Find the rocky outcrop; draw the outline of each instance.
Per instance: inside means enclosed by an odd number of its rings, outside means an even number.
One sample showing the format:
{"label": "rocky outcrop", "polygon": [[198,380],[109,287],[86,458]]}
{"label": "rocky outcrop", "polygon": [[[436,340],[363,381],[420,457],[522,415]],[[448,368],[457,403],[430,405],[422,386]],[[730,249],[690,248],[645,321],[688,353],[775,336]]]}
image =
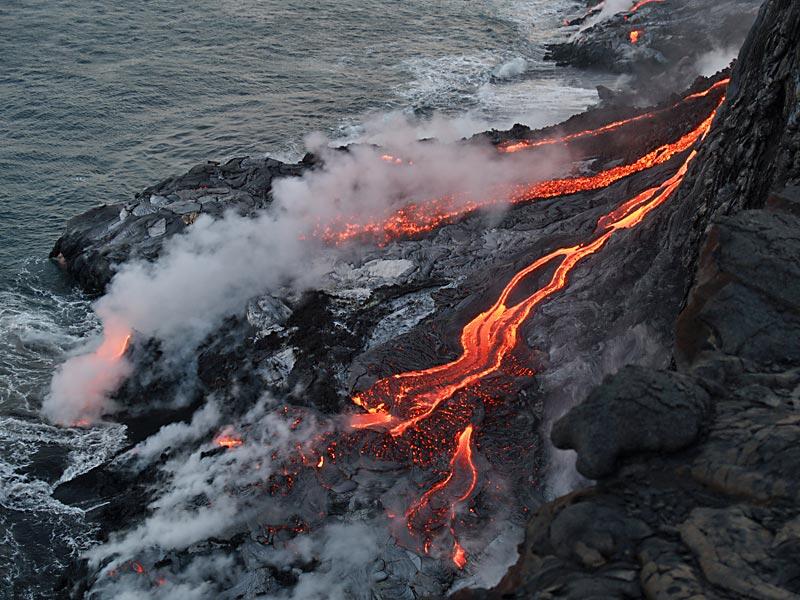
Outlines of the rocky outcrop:
{"label": "rocky outcrop", "polygon": [[743,40],[752,24],[760,4],[759,0],[721,0],[711,3],[700,0],[657,1],[644,4],[634,12],[623,12],[598,22],[597,12],[591,11],[586,18],[572,20],[567,23],[580,26],[566,42],[550,45],[547,57],[561,65],[623,73],[630,77],[629,85],[643,95],[652,99],[669,93],[676,87],[685,87],[710,62],[719,62],[724,54]]}
{"label": "rocky outcrop", "polygon": [[[663,224],[672,238],[689,241],[682,258],[684,269],[691,265],[693,284],[675,327],[674,372],[627,367],[608,379],[553,427],[552,438],[555,446],[577,450],[577,469],[597,482],[586,489],[544,505],[530,521],[519,561],[495,590],[463,593],[463,598],[740,598],[787,599],[800,597],[800,513],[797,508],[800,491],[800,215],[797,114],[800,109],[800,5],[786,0],[767,1],[735,67],[728,106],[722,111],[677,197],[680,208]],[[701,235],[705,239],[698,257],[689,249]]]}
{"label": "rocky outcrop", "polygon": [[[554,444],[578,450],[578,471],[599,479],[595,486],[544,506],[530,523],[520,560],[496,590],[463,597],[508,598],[556,598],[619,597],[676,598],[709,597],[800,598],[800,534],[797,504],[800,494],[800,377],[800,297],[795,270],[800,262],[800,216],[767,210],[750,210],[721,220],[711,228],[698,272],[698,281],[678,324],[679,373],[627,368],[605,382],[553,428]],[[690,445],[702,430],[708,431],[697,444]]]}
{"label": "rocky outcrop", "polygon": [[132,259],[155,260],[161,253],[165,240],[183,231],[202,214],[217,217],[230,209],[249,216],[270,202],[271,182],[276,177],[297,176],[313,165],[314,157],[308,154],[301,163],[287,164],[273,159],[235,158],[223,164],[212,162],[197,165],[184,175],[171,177],[139,193],[132,202],[98,207],[71,219],[50,254],[72,275],[80,286],[89,293],[102,293],[113,276],[117,266]]}
{"label": "rocky outcrop", "polygon": [[[504,391],[513,402],[476,402],[477,456],[493,465],[489,476],[503,482],[501,499],[485,486],[465,521],[488,544],[468,546],[469,567],[491,557],[503,537],[491,529],[498,522],[523,525],[534,508],[518,563],[494,591],[462,591],[465,597],[546,598],[727,598],[738,597],[793,598],[800,594],[798,518],[800,406],[797,266],[800,261],[800,217],[797,210],[796,113],[798,7],[784,0],[770,0],[744,50],[730,90],[730,107],[722,111],[683,187],[640,228],[614,238],[592,262],[575,268],[569,290],[536,309],[520,332],[522,359],[537,368],[535,379],[525,370]],[[595,232],[598,216],[673,174],[677,159],[618,182],[601,190],[514,207],[487,227],[484,215],[473,215],[422,237],[353,252],[313,292],[262,295],[214,330],[176,383],[158,371],[158,344],[135,343],[129,353],[137,373],[119,393],[120,420],[131,425],[131,443],[142,441],[164,422],[188,420],[206,396],[217,398],[224,423],[236,423],[244,437],[268,442],[270,419],[245,416],[265,393],[282,399],[281,415],[295,426],[308,417],[325,419],[348,411],[349,393],[380,377],[439,364],[457,355],[461,326],[491,303],[513,274],[554,247],[584,243]],[[254,511],[246,522],[231,520],[224,532],[175,551],[148,544],[133,557],[147,573],[180,575],[190,557],[213,557],[221,547],[237,575],[202,573],[220,598],[278,596],[319,567],[315,561],[269,562],[298,536],[338,520],[382,519],[388,504],[425,483],[423,471],[401,461],[374,459],[371,447],[342,445],[321,466],[283,471],[289,488],[273,492],[259,485],[248,493],[190,498],[208,506],[239,502]],[[233,209],[248,214],[269,203],[272,177],[300,174],[313,159],[292,166],[268,160],[236,159],[225,165],[208,164],[146,190],[130,205],[99,208],[73,221],[53,252],[87,289],[101,291],[119,263],[135,258],[156,259],[166,238],[187,228],[199,215]],[[203,475],[223,463],[227,450],[211,446],[212,429],[167,446],[149,463],[124,455],[59,488],[55,495],[69,503],[99,506],[91,512],[102,541],[138,524],[160,490],[173,484],[164,468],[194,456]],[[376,555],[359,566],[350,589],[380,598],[442,597],[457,576],[448,562],[400,548],[387,532]],[[717,99],[710,96],[696,105],[663,112],[644,136],[638,125],[577,144],[589,172],[619,163],[673,139],[710,112]],[[547,402],[570,401],[630,362],[593,391],[587,400],[554,425],[553,442],[578,452],[578,470],[597,484],[543,505],[539,493],[546,456],[538,433],[548,414]],[[64,578],[59,595],[113,597],[116,583],[83,561]],[[569,132],[638,113],[634,109],[607,108],[574,118],[557,130]],[[185,415],[153,419],[157,406],[173,400],[177,389],[190,396]],[[303,519],[292,527],[263,518],[261,510],[278,506]],[[492,141],[552,134],[520,128],[483,135]],[[506,511],[499,520],[490,518],[497,503]],[[668,333],[685,298],[674,334]]]}
{"label": "rocky outcrop", "polygon": [[633,452],[673,452],[691,444],[699,437],[711,408],[708,395],[703,388],[689,378],[674,372],[660,372],[638,367],[626,367],[592,392],[586,400],[554,425],[551,437],[556,447],[578,450],[577,470],[584,476],[595,479],[611,474],[615,469],[618,458]]}

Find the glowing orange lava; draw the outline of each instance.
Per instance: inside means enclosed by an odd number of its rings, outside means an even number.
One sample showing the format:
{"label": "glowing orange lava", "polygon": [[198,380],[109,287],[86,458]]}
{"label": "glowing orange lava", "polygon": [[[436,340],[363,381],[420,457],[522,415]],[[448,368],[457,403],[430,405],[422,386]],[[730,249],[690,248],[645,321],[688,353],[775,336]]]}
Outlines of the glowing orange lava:
{"label": "glowing orange lava", "polygon": [[128,348],[132,335],[128,330],[120,331],[113,328],[106,327],[104,331],[104,341],[94,354],[99,358],[106,361],[114,361],[118,360],[124,355]]}
{"label": "glowing orange lava", "polygon": [[629,14],[633,14],[643,7],[649,4],[654,3],[662,3],[666,0],[640,0],[629,10]]}
{"label": "glowing orange lava", "polygon": [[410,506],[406,512],[407,528],[412,535],[420,534],[423,539],[423,549],[427,552],[430,547],[433,536],[446,519],[449,524],[449,528],[454,541],[452,558],[457,567],[462,569],[466,562],[466,554],[459,542],[455,530],[456,512],[459,505],[467,500],[474,493],[478,480],[478,470],[474,463],[472,451],[472,440],[473,426],[469,425],[459,434],[456,448],[451,460],[447,476],[424,493],[419,500]]}
{"label": "glowing orange lava", "polygon": [[637,44],[640,39],[642,32],[641,30],[634,30],[629,33],[629,39],[632,44]]}
{"label": "glowing orange lava", "polygon": [[[572,270],[587,258],[599,252],[617,232],[634,228],[648,215],[668,200],[682,181],[697,152],[692,149],[676,173],[663,182],[627,200],[599,219],[593,240],[578,245],[558,248],[539,258],[513,276],[492,306],[478,315],[463,328],[461,336],[462,353],[456,360],[426,369],[398,374],[377,381],[371,388],[354,396],[354,403],[368,412],[352,415],[351,425],[355,428],[387,428],[393,439],[401,438],[418,430],[422,423],[442,411],[458,392],[475,389],[482,380],[502,369],[517,345],[519,329],[536,306],[566,287]],[[447,476],[424,493],[405,513],[408,531],[422,538],[425,552],[429,550],[435,532],[441,528],[444,516],[448,513],[454,542],[451,558],[459,569],[466,565],[466,554],[455,534],[455,509],[475,491],[478,475],[472,456],[471,439],[473,427],[470,423],[460,433]],[[509,300],[523,282],[547,266],[554,266],[554,270],[545,284],[513,305]],[[717,112],[718,105],[689,138],[693,143],[706,136]],[[442,497],[454,497],[445,509],[442,505]],[[431,435],[429,430],[421,430],[424,438]],[[463,405],[456,404],[456,411],[463,412]],[[675,148],[669,149],[674,153],[681,152]],[[688,150],[689,146],[678,146]]]}
{"label": "glowing orange lava", "polygon": [[536,140],[519,140],[498,145],[498,151],[505,153],[512,153],[527,149],[536,148],[550,145],[566,143],[577,140],[596,136],[613,131],[630,124],[655,118],[676,108],[684,102],[705,97],[716,90],[727,86],[730,80],[726,78],[715,83],[707,89],[684,97],[680,102],[668,108],[613,122],[595,129],[587,130],[567,135]]}
{"label": "glowing orange lava", "polygon": [[243,444],[243,440],[239,438],[232,435],[224,434],[219,436],[214,440],[217,445],[221,447],[230,448],[238,447]]}
{"label": "glowing orange lava", "polygon": [[[556,179],[510,186],[498,186],[495,194],[481,199],[465,198],[455,194],[441,197],[422,203],[411,203],[396,211],[386,219],[363,223],[348,223],[338,220],[317,231],[317,235],[329,242],[339,244],[355,238],[368,237],[376,238],[383,243],[399,238],[416,235],[430,231],[478,209],[507,204],[512,204],[573,194],[600,189],[631,175],[664,163],[693,146],[707,129],[707,120],[675,141],[658,147],[631,163],[614,167],[589,176]],[[721,88],[724,83],[720,82],[700,94],[705,96],[713,89]]]}

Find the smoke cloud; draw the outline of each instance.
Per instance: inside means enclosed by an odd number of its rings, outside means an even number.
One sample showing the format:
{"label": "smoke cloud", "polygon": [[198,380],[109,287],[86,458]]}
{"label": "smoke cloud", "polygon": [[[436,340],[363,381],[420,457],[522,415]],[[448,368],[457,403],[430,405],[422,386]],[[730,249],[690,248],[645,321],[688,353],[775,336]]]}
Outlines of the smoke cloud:
{"label": "smoke cloud", "polygon": [[[98,349],[96,340],[59,368],[43,408],[44,415],[57,423],[73,424],[96,420],[116,407],[107,399],[132,369],[123,355],[125,341],[132,332],[137,338],[159,340],[166,356],[191,356],[193,350],[225,317],[242,311],[248,299],[286,286],[298,292],[318,285],[333,268],[341,251],[325,245],[318,235],[320,227],[335,221],[358,224],[384,218],[409,202],[420,202],[454,193],[459,202],[498,196],[497,186],[552,177],[566,160],[557,150],[544,160],[540,153],[533,164],[526,156],[501,157],[489,144],[452,144],[418,140],[419,129],[394,120],[368,130],[367,140],[381,140],[382,148],[367,145],[353,146],[346,152],[327,148],[324,137],[309,138],[309,144],[324,157],[324,166],[301,177],[274,181],[272,206],[251,219],[230,213],[216,220],[202,214],[187,233],[170,239],[157,263],[137,262],[121,265],[106,294],[94,307],[103,324],[104,338]],[[439,131],[446,129],[441,121],[432,124]]]}

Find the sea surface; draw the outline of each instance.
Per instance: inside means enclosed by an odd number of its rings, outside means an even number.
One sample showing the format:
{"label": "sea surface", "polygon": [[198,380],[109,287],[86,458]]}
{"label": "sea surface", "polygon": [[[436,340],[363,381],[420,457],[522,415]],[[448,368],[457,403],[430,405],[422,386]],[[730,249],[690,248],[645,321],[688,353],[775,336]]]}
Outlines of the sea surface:
{"label": "sea surface", "polygon": [[204,160],[263,154],[294,161],[304,153],[304,137],[318,130],[333,140],[358,140],[366,123],[380,122],[396,112],[418,123],[422,131],[434,116],[444,117],[462,135],[521,122],[536,126],[558,122],[596,102],[595,79],[543,62],[543,44],[569,35],[560,24],[565,14],[578,14],[586,2],[563,0],[283,0],[197,0],[191,3],[160,0],[3,0],[0,4],[0,598],[51,598],[51,587],[68,561],[86,547],[91,533],[84,514],[93,507],[68,507],[51,498],[53,488],[109,458],[124,442],[124,429],[113,425],[86,430],[56,428],[40,420],[38,411],[55,367],[98,328],[90,303],[46,257],[67,219],[98,204],[124,201],[146,186]]}

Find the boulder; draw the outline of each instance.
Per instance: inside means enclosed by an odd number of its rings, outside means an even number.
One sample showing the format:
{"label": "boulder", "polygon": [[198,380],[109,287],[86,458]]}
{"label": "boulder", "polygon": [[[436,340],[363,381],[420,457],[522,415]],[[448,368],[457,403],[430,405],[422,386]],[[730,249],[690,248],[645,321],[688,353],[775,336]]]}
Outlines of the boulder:
{"label": "boulder", "polygon": [[577,469],[584,476],[594,479],[609,475],[616,469],[620,458],[642,452],[674,452],[694,442],[702,431],[711,409],[709,397],[705,390],[687,377],[673,372],[660,372],[630,365],[609,378],[591,393],[585,402],[573,409],[553,426],[551,438],[557,448],[577,450],[578,454]]}

